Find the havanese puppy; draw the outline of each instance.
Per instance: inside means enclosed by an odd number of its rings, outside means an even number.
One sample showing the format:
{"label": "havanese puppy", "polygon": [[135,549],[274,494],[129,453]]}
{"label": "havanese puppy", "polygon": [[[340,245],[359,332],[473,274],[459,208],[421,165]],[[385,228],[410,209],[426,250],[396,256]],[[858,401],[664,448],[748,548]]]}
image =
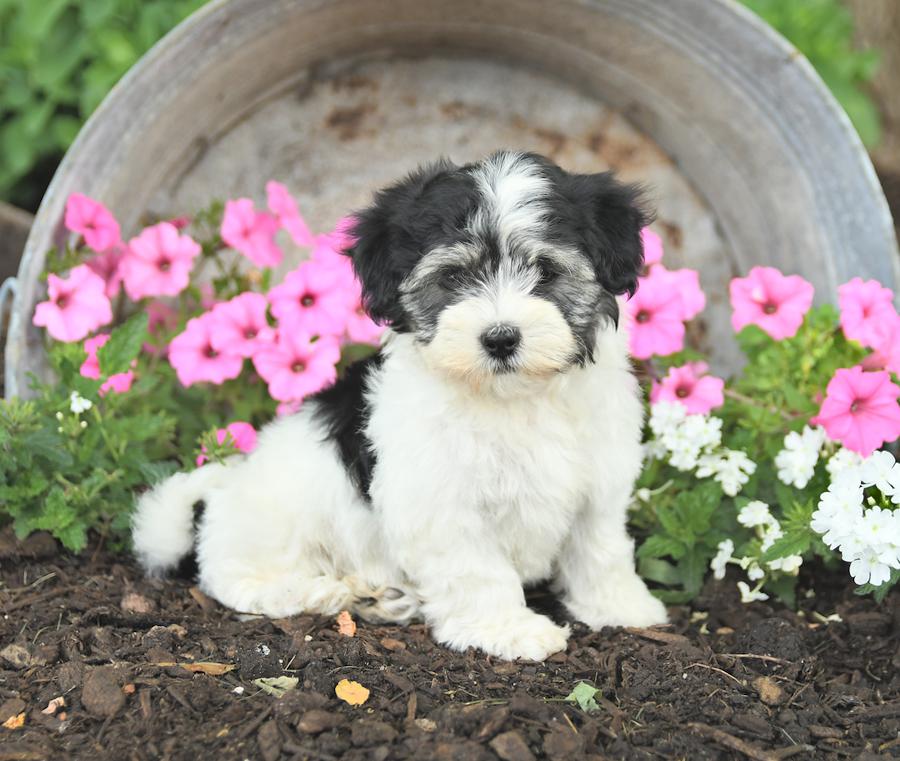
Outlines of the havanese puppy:
{"label": "havanese puppy", "polygon": [[[194,550],[202,590],[230,608],[277,617],[309,612],[331,615],[347,608],[366,620],[395,623],[423,617],[439,642],[458,650],[474,647],[499,658],[540,660],[565,648],[569,629],[527,608],[522,586],[549,579],[571,616],[591,626],[656,624],[666,621],[666,611],[637,575],[625,516],[641,463],[642,403],[632,372],[616,296],[633,292],[643,264],[641,229],[647,221],[637,188],[618,183],[610,174],[571,174],[534,153],[500,152],[478,163],[460,166],[444,161],[423,168],[376,195],[372,206],[357,215],[351,255],[370,315],[390,328],[377,355],[353,365],[334,386],[306,400],[298,413],[268,425],[255,452],[174,476],[139,498],[133,524],[134,550],[149,573],[165,573]],[[193,506],[201,500],[205,508],[195,522]]]}

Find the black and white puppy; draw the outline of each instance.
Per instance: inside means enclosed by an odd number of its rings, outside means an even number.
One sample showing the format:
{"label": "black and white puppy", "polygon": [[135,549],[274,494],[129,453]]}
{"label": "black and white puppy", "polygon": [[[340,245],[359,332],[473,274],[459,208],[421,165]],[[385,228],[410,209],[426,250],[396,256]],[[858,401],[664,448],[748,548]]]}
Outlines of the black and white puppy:
{"label": "black and white puppy", "polygon": [[[164,572],[196,548],[201,589],[231,608],[279,617],[306,611],[331,614],[346,608],[369,620],[402,621],[424,616],[438,641],[458,650],[473,646],[500,658],[540,660],[565,647],[569,629],[526,607],[522,585],[551,578],[570,614],[591,626],[655,624],[666,621],[666,611],[635,573],[632,542],[626,531],[626,511],[641,464],[642,404],[630,365],[616,297],[634,290],[643,259],[640,231],[646,221],[636,188],[619,184],[610,174],[571,175],[538,155],[502,151],[476,164],[437,163],[378,193],[372,206],[358,215],[352,257],[372,317],[391,326],[377,356],[353,366],[335,386],[308,400],[297,414],[267,426],[254,453],[173,477],[140,498],[134,518],[133,546],[148,572]],[[206,509],[194,535],[191,506],[201,499]]]}

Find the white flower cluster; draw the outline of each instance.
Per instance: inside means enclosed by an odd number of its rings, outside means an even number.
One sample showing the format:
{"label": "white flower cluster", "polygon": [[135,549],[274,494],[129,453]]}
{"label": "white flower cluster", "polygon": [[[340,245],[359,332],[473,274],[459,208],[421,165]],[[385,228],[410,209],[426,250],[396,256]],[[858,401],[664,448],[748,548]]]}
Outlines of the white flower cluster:
{"label": "white flower cluster", "polygon": [[784,447],[775,457],[778,478],[787,485],[799,488],[805,488],[813,476],[819,459],[820,452],[826,440],[826,432],[820,427],[813,428],[806,426],[801,433],[793,432],[788,433],[784,440]]}
{"label": "white flower cluster", "polygon": [[721,446],[721,419],[708,415],[688,413],[685,407],[678,403],[661,401],[652,406],[649,424],[655,439],[645,445],[645,455],[658,458],[667,457],[672,466],[686,473],[696,469],[696,475],[700,478],[712,477],[719,482],[727,495],[735,496],[756,469],[756,464],[742,451],[731,450]]}
{"label": "white flower cluster", "polygon": [[857,584],[881,585],[890,578],[892,570],[900,570],[900,511],[885,509],[879,506],[874,498],[865,496],[865,489],[873,487],[895,504],[900,504],[900,465],[889,452],[878,451],[860,463],[843,465],[832,470],[832,480],[827,491],[820,497],[817,510],[813,513],[811,527],[832,550],[838,549],[843,559],[850,564],[850,573]]}
{"label": "white flower cluster", "polygon": [[[765,570],[760,564],[758,558],[750,557],[735,558],[733,554],[735,548],[732,540],[728,539],[719,543],[717,553],[710,563],[715,578],[724,579],[727,563],[737,563],[747,574],[748,579],[757,583],[753,589],[744,581],[737,582],[744,603],[768,599],[768,595],[761,591],[767,571],[779,571],[793,575],[797,574],[802,563],[802,557],[798,555],[790,555],[765,562]],[[768,505],[762,501],[754,500],[746,504],[739,512],[737,517],[740,524],[748,528],[754,528],[760,541],[760,552],[765,553],[783,534],[779,522],[773,516]]]}

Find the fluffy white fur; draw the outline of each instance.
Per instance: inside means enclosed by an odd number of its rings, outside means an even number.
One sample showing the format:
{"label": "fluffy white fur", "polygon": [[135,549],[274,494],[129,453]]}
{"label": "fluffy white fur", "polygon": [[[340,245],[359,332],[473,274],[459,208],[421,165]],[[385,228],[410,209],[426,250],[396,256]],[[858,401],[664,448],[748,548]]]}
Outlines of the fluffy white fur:
{"label": "fluffy white fur", "polygon": [[[442,310],[432,334],[387,333],[383,363],[369,380],[366,435],[377,458],[367,504],[315,414],[315,402],[265,428],[254,453],[173,477],[140,498],[134,519],[133,542],[142,563],[153,574],[168,570],[196,544],[200,588],[230,608],[277,617],[308,611],[331,614],[347,608],[370,620],[401,622],[423,616],[439,641],[459,650],[473,646],[500,658],[540,660],[565,647],[569,629],[526,607],[522,585],[550,578],[572,616],[595,628],[610,625],[647,625],[664,622],[667,614],[634,571],[633,544],[626,531],[626,510],[641,463],[642,405],[628,359],[624,332],[605,319],[598,322],[592,362],[574,362],[577,342],[562,308],[538,294],[538,277],[532,264],[505,252],[497,266]],[[537,234],[544,226],[547,176],[518,154],[500,154],[474,172],[483,200],[471,227],[497,231],[503,247],[514,237],[519,250],[548,248]],[[453,245],[427,252],[398,291],[414,308],[420,289],[448,263],[477,267],[478,251]],[[496,325],[516,326],[522,341],[503,369],[484,351],[482,335]],[[594,278],[583,256],[561,247],[548,253],[579,279]],[[192,505],[202,498],[206,507],[194,537]]]}
{"label": "fluffy white fur", "polygon": [[[599,332],[594,364],[526,382],[542,384],[540,393],[501,393],[436,376],[408,336],[390,336],[385,349],[387,357],[372,394],[373,410],[368,432],[380,458],[372,489],[374,508],[363,503],[333,448],[322,444],[323,435],[308,410],[273,423],[262,432],[256,452],[174,477],[140,499],[134,522],[134,545],[144,565],[152,572],[163,572],[191,547],[191,504],[202,496],[207,506],[196,536],[201,589],[231,608],[278,617],[308,611],[332,614],[347,607],[372,620],[403,621],[419,613],[431,625],[436,639],[458,650],[473,646],[500,657],[539,660],[565,647],[568,629],[526,608],[522,584],[552,577],[571,615],[594,628],[610,625],[648,625],[665,621],[665,610],[634,572],[632,540],[626,534],[625,515],[633,483],[641,464],[640,434],[642,410],[621,333],[610,329]],[[409,468],[408,452],[421,454],[415,468]]]}

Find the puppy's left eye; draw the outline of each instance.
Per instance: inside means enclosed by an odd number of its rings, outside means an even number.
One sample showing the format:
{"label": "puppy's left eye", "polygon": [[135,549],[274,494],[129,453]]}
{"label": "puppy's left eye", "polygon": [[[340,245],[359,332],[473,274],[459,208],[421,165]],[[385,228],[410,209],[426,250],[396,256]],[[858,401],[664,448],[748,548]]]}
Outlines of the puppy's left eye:
{"label": "puppy's left eye", "polygon": [[558,279],[560,274],[558,270],[549,263],[543,260],[539,261],[539,274],[538,285],[542,287],[551,285],[553,283]]}

